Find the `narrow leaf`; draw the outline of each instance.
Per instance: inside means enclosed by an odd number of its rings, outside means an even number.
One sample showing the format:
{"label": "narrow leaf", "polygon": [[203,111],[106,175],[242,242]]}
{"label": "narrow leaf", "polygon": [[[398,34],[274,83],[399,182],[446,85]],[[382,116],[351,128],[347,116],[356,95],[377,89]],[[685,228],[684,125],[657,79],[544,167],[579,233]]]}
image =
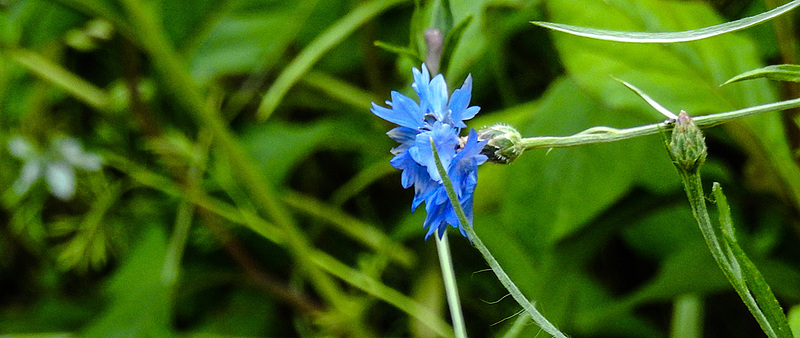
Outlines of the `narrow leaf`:
{"label": "narrow leaf", "polygon": [[389,0],[387,1],[372,1],[363,3],[354,9],[318,36],[298,54],[298,56],[287,65],[263,97],[256,113],[258,121],[263,122],[273,113],[282,99],[289,91],[311,68],[317,61],[331,49],[340,43],[366,22],[392,7],[407,0]]}
{"label": "narrow leaf", "polygon": [[761,23],[783,14],[791,10],[800,5],[800,0],[795,0],[766,12],[760,14],[721,24],[692,30],[673,32],[636,32],[616,31],[576,26],[571,25],[538,21],[532,21],[533,24],[570,34],[602,40],[637,43],[667,43],[682,42],[698,40],[744,29]]}
{"label": "narrow leaf", "polygon": [[723,85],[745,80],[760,78],[765,78],[777,81],[783,81],[800,82],[800,65],[786,64],[780,65],[772,65],[760,68],[745,72],[734,77],[722,84]]}
{"label": "narrow leaf", "polygon": [[423,59],[417,52],[410,48],[396,45],[381,41],[375,41],[374,44],[375,46],[391,53],[397,54],[399,56],[405,56],[410,58],[416,62],[414,63],[422,63]]}
{"label": "narrow leaf", "polygon": [[767,322],[768,327],[763,327],[764,323],[759,322],[766,333],[770,328],[776,337],[793,337],[785,315],[780,305],[763,277],[752,261],[748,257],[739,245],[734,236],[732,222],[730,214],[730,208],[719,184],[714,182],[713,188],[713,192],[720,214],[719,218],[723,241],[733,254],[739,265],[742,270],[748,291],[751,293],[756,302],[761,313],[760,314],[752,313],[758,320],[758,315],[764,316]]}
{"label": "narrow leaf", "polygon": [[455,50],[464,32],[471,22],[473,18],[471,15],[465,18],[448,33],[445,39],[440,67],[440,73],[446,74],[450,61]]}
{"label": "narrow leaf", "polygon": [[615,77],[611,77],[613,78],[627,87],[643,99],[652,107],[663,115],[672,120],[676,120],[678,117],[673,113],[650,97],[645,93],[641,90],[629,83]]}

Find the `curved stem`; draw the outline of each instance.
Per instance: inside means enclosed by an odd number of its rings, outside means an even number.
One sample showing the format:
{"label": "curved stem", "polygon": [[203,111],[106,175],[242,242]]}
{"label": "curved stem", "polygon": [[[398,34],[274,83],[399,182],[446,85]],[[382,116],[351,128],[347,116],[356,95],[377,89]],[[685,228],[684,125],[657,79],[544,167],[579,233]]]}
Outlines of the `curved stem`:
{"label": "curved stem", "polygon": [[712,224],[707,209],[700,175],[696,170],[692,172],[688,172],[677,166],[694,216],[713,257],[724,274],[766,334],[770,337],[778,337],[778,335],[770,322],[763,313],[747,286],[740,269],[739,262],[734,258],[730,258],[723,248],[716,230]]}
{"label": "curved stem", "polygon": [[439,173],[441,177],[449,199],[454,208],[461,227],[466,231],[473,244],[481,253],[502,284],[510,293],[515,300],[522,306],[538,326],[555,337],[566,338],[566,336],[544,317],[522,293],[516,285],[505,272],[499,263],[480,239],[472,228],[468,221],[463,209],[460,204],[455,191],[447,173],[443,166],[433,139],[430,140],[435,162]]}
{"label": "curved stem", "polygon": [[[668,120],[664,122],[623,129],[619,129],[608,127],[594,127],[570,136],[558,137],[534,137],[521,139],[525,150],[540,148],[562,148],[590,144],[612,142],[642,136],[655,134],[662,130],[671,130],[673,121]],[[693,119],[695,124],[700,127],[712,127],[735,119],[767,112],[771,112],[800,107],[800,98],[772,103],[726,112],[695,117]]]}

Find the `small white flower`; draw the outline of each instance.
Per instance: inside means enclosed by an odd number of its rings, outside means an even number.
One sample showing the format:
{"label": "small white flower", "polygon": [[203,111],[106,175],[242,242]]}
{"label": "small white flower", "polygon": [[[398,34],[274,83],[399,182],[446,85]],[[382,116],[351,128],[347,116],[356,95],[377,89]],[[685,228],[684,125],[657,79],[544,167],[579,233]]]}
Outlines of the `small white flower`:
{"label": "small white flower", "polygon": [[13,185],[14,192],[19,195],[24,195],[42,176],[48,185],[50,192],[56,197],[63,200],[71,199],[74,195],[76,186],[75,179],[75,168],[91,171],[98,171],[102,165],[102,160],[98,154],[84,152],[79,141],[73,138],[57,138],[52,140],[49,149],[43,151],[38,149],[22,136],[15,136],[9,142],[9,150],[11,154],[24,162],[20,175]]}

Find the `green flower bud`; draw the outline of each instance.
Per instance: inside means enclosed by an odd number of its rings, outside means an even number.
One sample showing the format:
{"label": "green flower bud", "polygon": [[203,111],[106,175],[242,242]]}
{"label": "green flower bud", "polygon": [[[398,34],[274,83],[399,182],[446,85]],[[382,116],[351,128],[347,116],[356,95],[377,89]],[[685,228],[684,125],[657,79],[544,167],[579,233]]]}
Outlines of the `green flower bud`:
{"label": "green flower bud", "polygon": [[707,156],[707,148],[704,137],[701,131],[685,111],[681,111],[676,120],[675,125],[668,148],[672,159],[675,165],[681,170],[691,173],[697,172],[699,168],[704,162]]}
{"label": "green flower bud", "polygon": [[517,130],[510,126],[502,124],[496,124],[496,125],[485,127],[478,132],[478,141],[489,140],[480,153],[487,156],[489,161],[493,163],[504,164],[509,164],[522,154],[524,150],[522,143],[522,136]]}

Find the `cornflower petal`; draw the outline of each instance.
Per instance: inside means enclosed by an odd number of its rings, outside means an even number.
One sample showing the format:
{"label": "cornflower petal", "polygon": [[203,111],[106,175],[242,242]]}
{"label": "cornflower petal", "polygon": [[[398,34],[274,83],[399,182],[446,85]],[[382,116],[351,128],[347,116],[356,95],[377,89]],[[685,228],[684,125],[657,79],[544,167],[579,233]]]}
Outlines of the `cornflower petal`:
{"label": "cornflower petal", "polygon": [[408,188],[420,181],[431,179],[427,174],[427,169],[426,169],[420,165],[413,159],[408,151],[407,151],[394,156],[390,162],[390,163],[394,168],[402,170],[401,181],[403,187]]}
{"label": "cornflower petal", "polygon": [[464,120],[473,118],[479,111],[479,106],[469,106],[472,87],[472,77],[468,76],[461,87],[449,97],[446,82],[440,73],[432,79],[424,63],[421,69],[412,68],[414,80],[412,87],[420,98],[419,103],[397,92],[392,92],[392,100],[386,102],[391,108],[384,108],[373,103],[371,111],[376,115],[399,126],[387,132],[388,136],[400,144],[390,151],[395,155],[390,162],[393,167],[402,170],[401,183],[405,189],[414,186],[415,194],[411,207],[412,212],[425,202],[426,218],[422,226],[426,229],[426,240],[434,233],[438,233],[441,238],[448,225],[459,229],[463,236],[468,237],[464,229],[464,225],[460,223],[444,186],[433,155],[432,142],[436,147],[439,158],[449,175],[459,203],[463,208],[468,222],[472,223],[472,211],[474,191],[477,184],[477,166],[485,162],[488,158],[480,153],[488,141],[478,142],[477,133],[472,128],[463,145],[459,135],[460,129],[466,127]]}
{"label": "cornflower petal", "polygon": [[447,201],[446,203],[438,204],[426,203],[426,211],[427,213],[426,218],[423,224],[423,227],[428,229],[425,239],[427,240],[429,236],[438,230],[440,238],[442,236],[447,225],[444,218],[445,213],[448,208],[452,210],[452,206]]}
{"label": "cornflower petal", "polygon": [[430,109],[429,113],[433,114],[438,120],[447,123],[453,124],[448,112],[447,113],[448,91],[447,86],[443,75],[439,74],[432,79],[428,88],[429,90],[427,103]]}
{"label": "cornflower petal", "polygon": [[421,104],[425,104],[429,99],[428,95],[429,91],[430,75],[427,68],[424,62],[422,66],[422,71],[416,68],[412,68],[412,72],[414,80],[412,87],[415,91],[420,99]]}
{"label": "cornflower petal", "polygon": [[393,90],[392,95],[392,101],[387,101],[387,105],[391,105],[392,109],[384,108],[373,103],[371,111],[377,116],[382,118],[390,122],[403,126],[411,128],[420,128],[424,126],[424,122],[422,119],[422,115],[419,105],[413,100]]}
{"label": "cornflower petal", "polygon": [[402,126],[391,129],[387,134],[390,138],[401,144],[391,150],[392,154],[396,155],[406,151],[410,147],[412,146],[415,140],[416,135],[420,133],[419,129],[414,129]]}
{"label": "cornflower petal", "polygon": [[411,155],[417,163],[427,168],[430,178],[440,183],[442,180],[435,163],[431,146],[431,138],[436,145],[438,153],[444,167],[448,168],[456,152],[456,147],[459,143],[456,129],[449,125],[437,121],[433,126],[432,130],[422,132],[416,136],[415,143],[409,150]]}
{"label": "cornflower petal", "polygon": [[463,128],[467,126],[462,121],[473,118],[479,111],[481,107],[474,106],[468,108],[471,97],[472,85],[472,80],[471,75],[468,75],[461,88],[454,90],[447,108],[450,110],[451,118],[457,127]]}

